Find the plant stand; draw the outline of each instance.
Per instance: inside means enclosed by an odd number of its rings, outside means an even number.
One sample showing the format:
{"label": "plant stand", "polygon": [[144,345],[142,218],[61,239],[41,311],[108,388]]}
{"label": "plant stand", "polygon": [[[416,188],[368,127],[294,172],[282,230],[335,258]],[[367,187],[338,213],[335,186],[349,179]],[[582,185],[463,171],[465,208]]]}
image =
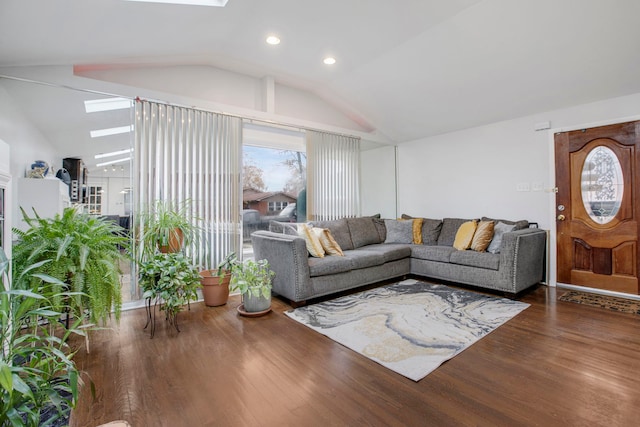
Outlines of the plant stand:
{"label": "plant stand", "polygon": [[[150,336],[151,340],[154,336],[156,327],[156,306],[158,305],[160,298],[158,297],[151,297],[145,299],[145,306],[147,314],[147,321],[143,329],[145,329],[150,326]],[[165,319],[169,321],[170,324],[174,326],[178,334],[180,331],[178,323],[178,316],[179,312],[174,313],[173,315],[167,313]],[[153,310],[151,307],[153,301]],[[189,308],[190,310],[190,303]]]}

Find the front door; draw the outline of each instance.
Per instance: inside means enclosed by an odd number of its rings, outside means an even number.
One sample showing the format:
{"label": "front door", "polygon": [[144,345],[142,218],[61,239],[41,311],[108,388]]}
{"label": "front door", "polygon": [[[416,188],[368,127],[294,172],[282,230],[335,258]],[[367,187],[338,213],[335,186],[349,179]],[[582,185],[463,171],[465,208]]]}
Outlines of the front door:
{"label": "front door", "polygon": [[639,294],[638,281],[639,262],[638,251],[638,229],[640,190],[640,121],[631,122],[555,134],[556,176],[556,185],[558,189],[556,200],[557,249],[557,282],[634,294]]}

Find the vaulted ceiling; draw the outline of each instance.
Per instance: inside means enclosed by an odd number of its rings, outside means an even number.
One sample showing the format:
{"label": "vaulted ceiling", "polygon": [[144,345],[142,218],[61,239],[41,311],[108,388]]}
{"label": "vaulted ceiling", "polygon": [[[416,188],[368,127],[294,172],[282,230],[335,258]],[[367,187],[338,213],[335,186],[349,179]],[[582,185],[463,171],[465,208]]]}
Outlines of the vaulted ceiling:
{"label": "vaulted ceiling", "polygon": [[[355,116],[396,143],[582,103],[640,92],[640,3],[636,0],[273,0],[230,0],[224,8],[129,2],[122,0],[0,0],[0,67],[48,65],[125,65],[132,67],[153,65],[206,65],[254,77],[272,76],[277,83],[311,91],[351,116]],[[274,32],[283,42],[276,47],[265,45],[264,38]],[[337,63],[328,67],[321,62],[325,55],[335,56]]]}

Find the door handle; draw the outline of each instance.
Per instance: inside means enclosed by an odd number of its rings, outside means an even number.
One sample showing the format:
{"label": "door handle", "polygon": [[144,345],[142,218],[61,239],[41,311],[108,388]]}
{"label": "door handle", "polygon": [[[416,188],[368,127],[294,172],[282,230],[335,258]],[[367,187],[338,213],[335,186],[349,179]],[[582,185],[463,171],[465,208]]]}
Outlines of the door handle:
{"label": "door handle", "polygon": [[564,221],[566,219],[565,215],[561,214],[557,216],[557,220],[560,221]]}

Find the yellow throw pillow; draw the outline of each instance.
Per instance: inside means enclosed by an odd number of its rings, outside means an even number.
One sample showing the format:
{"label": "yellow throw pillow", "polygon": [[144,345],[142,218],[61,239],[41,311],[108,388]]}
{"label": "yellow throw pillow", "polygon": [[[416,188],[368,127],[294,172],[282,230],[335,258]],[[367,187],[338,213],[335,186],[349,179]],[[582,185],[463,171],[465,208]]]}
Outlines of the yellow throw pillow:
{"label": "yellow throw pillow", "polygon": [[313,227],[311,230],[318,238],[320,242],[322,247],[327,255],[345,256],[339,245],[335,240],[328,229],[321,228],[317,227]]}
{"label": "yellow throw pillow", "polygon": [[307,249],[310,255],[314,257],[318,257],[323,258],[325,253],[323,248],[316,234],[312,232],[310,227],[306,224],[298,224],[297,231],[299,236],[305,239]]}
{"label": "yellow throw pillow", "polygon": [[411,219],[405,218],[398,218],[399,221],[412,221],[412,234],[413,244],[423,244],[422,236],[422,232],[423,218],[415,218]]}
{"label": "yellow throw pillow", "polygon": [[493,221],[480,221],[474,234],[470,248],[475,251],[481,252],[485,252],[491,241],[493,239],[495,222]]}
{"label": "yellow throw pillow", "polygon": [[457,231],[454,242],[453,247],[459,250],[466,250],[470,248],[473,238],[475,232],[477,227],[477,220],[464,222]]}

